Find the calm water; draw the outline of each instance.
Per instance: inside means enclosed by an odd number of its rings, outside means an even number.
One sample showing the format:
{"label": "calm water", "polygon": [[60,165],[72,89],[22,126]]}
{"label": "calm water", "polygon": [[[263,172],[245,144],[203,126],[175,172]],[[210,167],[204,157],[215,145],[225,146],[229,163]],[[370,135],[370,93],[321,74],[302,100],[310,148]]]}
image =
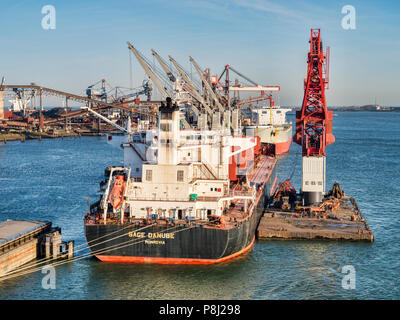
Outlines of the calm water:
{"label": "calm water", "polygon": [[[43,275],[39,272],[6,281],[0,283],[0,299],[320,299],[400,299],[400,212],[398,203],[400,191],[400,113],[348,113],[334,117],[334,131],[336,143],[328,147],[327,168],[327,189],[337,180],[346,193],[355,197],[376,238],[374,244],[362,243],[294,241],[259,241],[247,256],[238,260],[214,266],[173,266],[110,264],[101,263],[93,258],[73,262],[56,267],[56,290],[44,290],[41,284]],[[0,220],[13,219],[39,219],[52,221],[53,225],[61,227],[64,240],[75,240],[76,245],[85,243],[82,217],[87,210],[86,195],[95,200],[99,182],[103,177],[105,166],[121,164],[122,150],[107,145],[104,136],[40,141],[10,142],[0,147]],[[292,182],[297,189],[300,183],[301,165],[300,147],[293,144],[289,154],[282,158],[278,166],[278,177],[282,180],[289,177],[295,164],[297,164]],[[356,290],[344,290],[341,285],[342,280],[341,267],[345,265],[354,265],[356,272]]]}

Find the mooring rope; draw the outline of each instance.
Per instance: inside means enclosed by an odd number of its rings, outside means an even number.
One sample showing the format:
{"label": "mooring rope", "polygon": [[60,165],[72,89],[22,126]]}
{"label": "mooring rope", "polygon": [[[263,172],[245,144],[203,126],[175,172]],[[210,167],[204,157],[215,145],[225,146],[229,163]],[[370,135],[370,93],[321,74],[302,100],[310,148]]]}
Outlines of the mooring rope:
{"label": "mooring rope", "polygon": [[[100,239],[125,229],[132,226],[133,225],[129,225],[123,228],[112,232],[106,235],[97,238],[82,244],[74,248],[74,252],[74,253],[89,249],[91,249],[90,248],[89,244]],[[60,258],[58,257],[54,257],[52,258],[42,258],[37,260],[33,263],[25,266],[17,270],[10,272],[13,273],[32,268],[45,263],[48,263],[53,260],[57,260]],[[120,237],[125,236],[129,234],[129,232],[123,234],[106,240],[94,245],[96,246],[103,243],[114,240]],[[135,232],[141,231],[154,225],[155,223],[135,230]],[[81,247],[84,246],[86,247],[76,250],[75,249]]]}
{"label": "mooring rope", "polygon": [[[42,258],[38,260],[36,260],[34,264],[30,264],[26,266],[12,272],[11,273],[19,272],[26,269],[30,269],[37,266],[42,264],[51,262],[53,260],[57,260],[61,258],[59,257],[54,257],[52,258]],[[108,235],[113,234],[127,228],[128,227],[125,227],[121,229],[110,233],[110,234],[103,236],[97,238],[82,244],[77,247],[84,245],[86,246],[76,251],[74,247],[74,253],[90,249],[90,247],[88,244],[98,240],[99,239],[103,238]],[[126,232],[121,235],[108,239],[99,243],[94,245],[96,246],[103,243],[114,240],[120,237],[125,236],[129,234],[129,232]],[[154,225],[155,223],[135,230],[135,232],[141,231]]]}
{"label": "mooring rope", "polygon": [[[134,245],[148,240],[148,238],[145,239],[141,239],[136,242],[133,242],[138,239],[132,239],[106,248],[93,251],[92,252],[80,255],[66,261],[62,261],[56,262],[52,264],[47,264],[53,267],[73,262],[96,255],[102,253],[119,249],[126,247],[130,245]],[[14,271],[7,274],[1,277],[0,276],[0,280],[6,280],[28,274],[36,272],[42,270],[42,267],[36,268],[27,270],[23,272],[19,270]],[[194,228],[194,226],[190,226],[174,232],[174,234],[188,229]],[[165,231],[169,231],[180,226],[174,226],[165,230]]]}

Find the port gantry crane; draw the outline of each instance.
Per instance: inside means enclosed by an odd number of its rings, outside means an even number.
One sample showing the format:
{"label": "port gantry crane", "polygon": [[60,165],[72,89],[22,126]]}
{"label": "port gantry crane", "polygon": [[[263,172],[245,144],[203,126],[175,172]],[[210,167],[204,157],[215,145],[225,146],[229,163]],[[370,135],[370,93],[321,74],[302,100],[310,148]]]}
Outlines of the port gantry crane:
{"label": "port gantry crane", "polygon": [[302,146],[302,192],[304,205],[308,205],[322,201],[322,197],[325,193],[325,184],[326,156],[325,147],[335,141],[332,131],[332,111],[328,111],[325,96],[325,91],[328,87],[329,79],[329,47],[324,54],[323,50],[320,29],[311,29],[310,49],[307,61],[308,66],[307,71],[307,77],[304,82],[304,96],[301,110],[296,112],[296,132],[293,139],[296,143]]}
{"label": "port gantry crane", "polygon": [[[265,100],[270,100],[270,104],[272,100],[271,94],[265,96],[265,91],[271,92],[276,91],[280,91],[280,86],[264,86],[260,85],[247,77],[229,65],[226,65],[224,69],[219,78],[220,80],[225,74],[225,84],[220,83],[222,84],[218,89],[222,89],[225,96],[227,100],[229,105],[235,106],[240,108],[241,106],[258,102]],[[230,97],[230,93],[231,91],[235,92],[246,91],[246,92],[255,91],[261,92],[260,96],[254,97],[250,97],[246,99],[240,99],[235,97],[231,104]],[[232,87],[230,84],[230,70],[253,85],[254,86],[245,86],[239,83],[238,79]]]}

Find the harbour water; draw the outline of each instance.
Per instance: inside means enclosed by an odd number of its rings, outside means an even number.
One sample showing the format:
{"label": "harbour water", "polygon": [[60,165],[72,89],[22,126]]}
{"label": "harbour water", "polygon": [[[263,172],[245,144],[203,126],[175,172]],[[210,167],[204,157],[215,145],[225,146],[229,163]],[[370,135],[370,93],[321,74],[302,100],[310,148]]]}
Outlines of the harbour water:
{"label": "harbour water", "polygon": [[[355,198],[375,237],[375,243],[308,241],[258,241],[247,256],[220,265],[196,266],[140,265],[101,263],[94,258],[82,259],[56,267],[56,289],[43,289],[42,284],[43,274],[39,272],[0,282],[0,299],[400,299],[400,212],[397,197],[400,193],[399,173],[400,169],[400,113],[354,112],[338,112],[338,117],[334,117],[333,130],[336,139],[336,143],[327,147],[327,190],[336,180],[340,183],[344,191]],[[85,244],[83,217],[87,209],[87,195],[92,200],[96,199],[99,183],[103,179],[105,166],[122,163],[122,149],[113,147],[106,143],[106,137],[82,137],[38,141],[10,142],[0,147],[0,220],[13,219],[27,219],[48,220],[61,227],[64,240],[75,240],[76,247]],[[293,144],[288,155],[282,157],[278,165],[278,180],[289,179],[295,164],[295,171],[292,180],[295,188],[299,188],[301,175],[301,147]],[[342,266],[352,265],[356,272],[356,289],[343,289],[342,284]]]}

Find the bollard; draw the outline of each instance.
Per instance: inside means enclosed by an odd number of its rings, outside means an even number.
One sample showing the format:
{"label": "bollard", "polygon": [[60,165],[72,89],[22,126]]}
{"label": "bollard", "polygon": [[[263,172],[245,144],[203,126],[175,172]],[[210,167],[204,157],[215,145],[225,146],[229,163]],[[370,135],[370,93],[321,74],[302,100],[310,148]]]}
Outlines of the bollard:
{"label": "bollard", "polygon": [[47,259],[51,258],[50,245],[50,239],[47,239],[46,237],[45,248],[45,258]]}
{"label": "bollard", "polygon": [[74,241],[69,241],[68,244],[68,259],[72,259],[74,255]]}

